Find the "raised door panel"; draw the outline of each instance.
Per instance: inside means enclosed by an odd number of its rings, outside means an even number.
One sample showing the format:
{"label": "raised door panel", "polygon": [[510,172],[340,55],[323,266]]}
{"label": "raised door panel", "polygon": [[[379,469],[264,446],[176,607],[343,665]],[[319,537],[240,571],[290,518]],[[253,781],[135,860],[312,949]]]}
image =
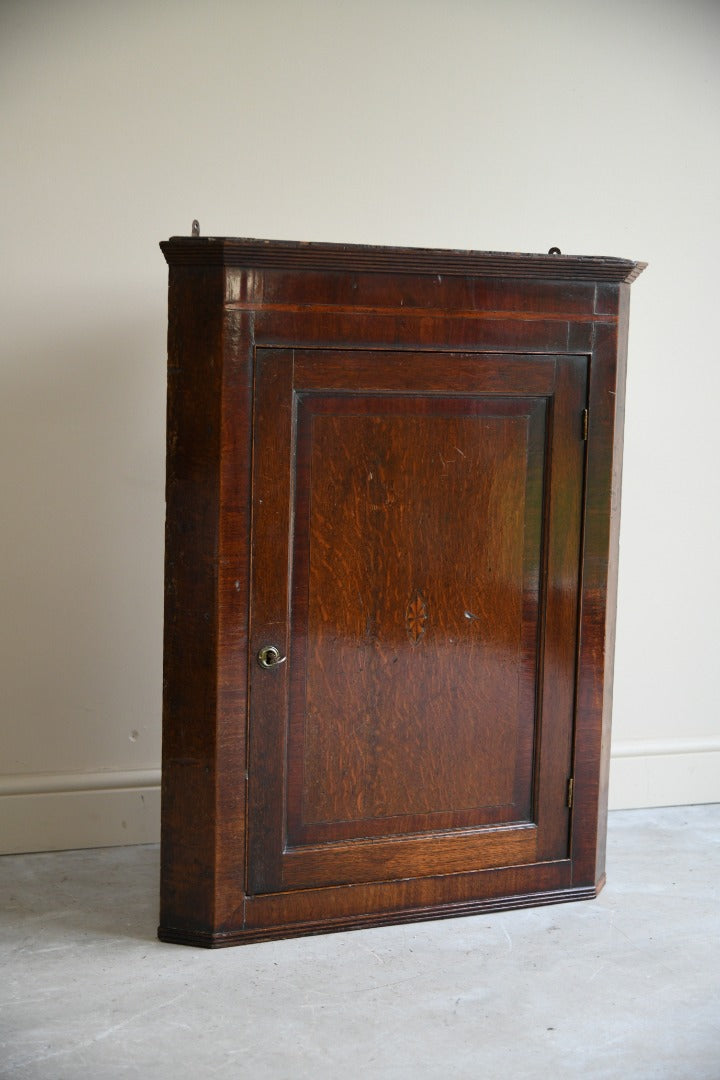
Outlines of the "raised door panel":
{"label": "raised door panel", "polygon": [[[257,353],[254,428],[248,880],[249,893],[450,873],[566,858],[569,820],[564,798],[571,756],[583,462],[580,416],[586,393],[585,361],[580,358],[272,350]],[[265,645],[276,645],[288,661],[264,671],[253,657]]]}

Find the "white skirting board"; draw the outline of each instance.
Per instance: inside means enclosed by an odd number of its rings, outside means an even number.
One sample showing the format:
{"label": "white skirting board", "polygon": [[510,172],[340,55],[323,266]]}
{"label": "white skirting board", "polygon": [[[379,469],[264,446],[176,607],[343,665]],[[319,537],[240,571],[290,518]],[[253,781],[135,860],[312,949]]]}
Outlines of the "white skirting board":
{"label": "white skirting board", "polygon": [[720,738],[677,738],[645,740],[618,740],[612,744],[609,792],[609,809],[635,809],[659,806],[670,806],[720,802]]}
{"label": "white skirting board", "polygon": [[160,769],[143,771],[23,775],[0,777],[0,854],[154,843],[160,839]]}
{"label": "white skirting board", "polygon": [[[118,772],[0,776],[0,854],[151,843],[159,842],[160,815],[160,769]],[[613,743],[609,798],[610,809],[631,809],[657,806],[720,802],[720,739],[629,740]]]}

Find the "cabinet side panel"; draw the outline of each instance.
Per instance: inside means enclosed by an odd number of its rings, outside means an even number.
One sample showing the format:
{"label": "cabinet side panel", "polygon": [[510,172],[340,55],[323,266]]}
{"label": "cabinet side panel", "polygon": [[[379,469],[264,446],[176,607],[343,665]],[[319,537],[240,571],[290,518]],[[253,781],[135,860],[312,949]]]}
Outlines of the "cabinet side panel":
{"label": "cabinet side panel", "polygon": [[585,535],[575,757],[575,800],[573,818],[574,884],[600,883],[604,875],[607,799],[610,745],[620,511],[629,286],[618,286],[619,323],[596,324],[591,369]]}
{"label": "cabinet side panel", "polygon": [[218,504],[219,500],[220,390],[222,367],[222,268],[172,267],[169,300],[165,589],[161,889],[161,928],[211,929],[214,917],[216,702]]}
{"label": "cabinet side panel", "polygon": [[[607,828],[608,788],[610,761],[617,595],[619,560],[619,543],[624,432],[630,285],[620,285],[619,290],[619,321],[617,331],[617,357],[613,443],[607,594],[607,608],[605,626],[605,662],[603,696],[602,729],[598,800],[598,841],[596,860],[595,880],[599,883],[604,876]],[[609,329],[602,329],[611,342],[615,337]]]}

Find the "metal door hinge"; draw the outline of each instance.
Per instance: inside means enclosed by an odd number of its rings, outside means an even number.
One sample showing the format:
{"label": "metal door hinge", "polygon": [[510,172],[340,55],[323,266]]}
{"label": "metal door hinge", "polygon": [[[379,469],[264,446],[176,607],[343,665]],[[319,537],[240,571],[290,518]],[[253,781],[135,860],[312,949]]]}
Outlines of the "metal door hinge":
{"label": "metal door hinge", "polygon": [[567,792],[567,807],[571,809],[573,807],[574,793],[574,778],[571,777],[568,781]]}
{"label": "metal door hinge", "polygon": [[588,432],[589,416],[588,409],[586,408],[582,410],[581,419],[581,423],[582,437],[583,441],[587,441],[588,437]]}

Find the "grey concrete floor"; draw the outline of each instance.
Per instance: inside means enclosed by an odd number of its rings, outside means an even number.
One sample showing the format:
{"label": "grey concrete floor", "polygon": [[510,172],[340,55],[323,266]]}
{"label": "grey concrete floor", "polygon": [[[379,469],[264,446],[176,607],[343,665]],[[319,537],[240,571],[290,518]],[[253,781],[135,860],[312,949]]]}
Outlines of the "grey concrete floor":
{"label": "grey concrete floor", "polygon": [[675,1080],[720,1080],[720,805],[611,813],[607,887],[596,901],[254,945],[212,952],[156,942],[158,849],[149,846],[6,857],[0,860],[0,1073],[1,1077],[70,1080],[141,1077],[155,1080],[215,1077],[285,1080],[444,1078],[495,1080],[659,1078]]}

